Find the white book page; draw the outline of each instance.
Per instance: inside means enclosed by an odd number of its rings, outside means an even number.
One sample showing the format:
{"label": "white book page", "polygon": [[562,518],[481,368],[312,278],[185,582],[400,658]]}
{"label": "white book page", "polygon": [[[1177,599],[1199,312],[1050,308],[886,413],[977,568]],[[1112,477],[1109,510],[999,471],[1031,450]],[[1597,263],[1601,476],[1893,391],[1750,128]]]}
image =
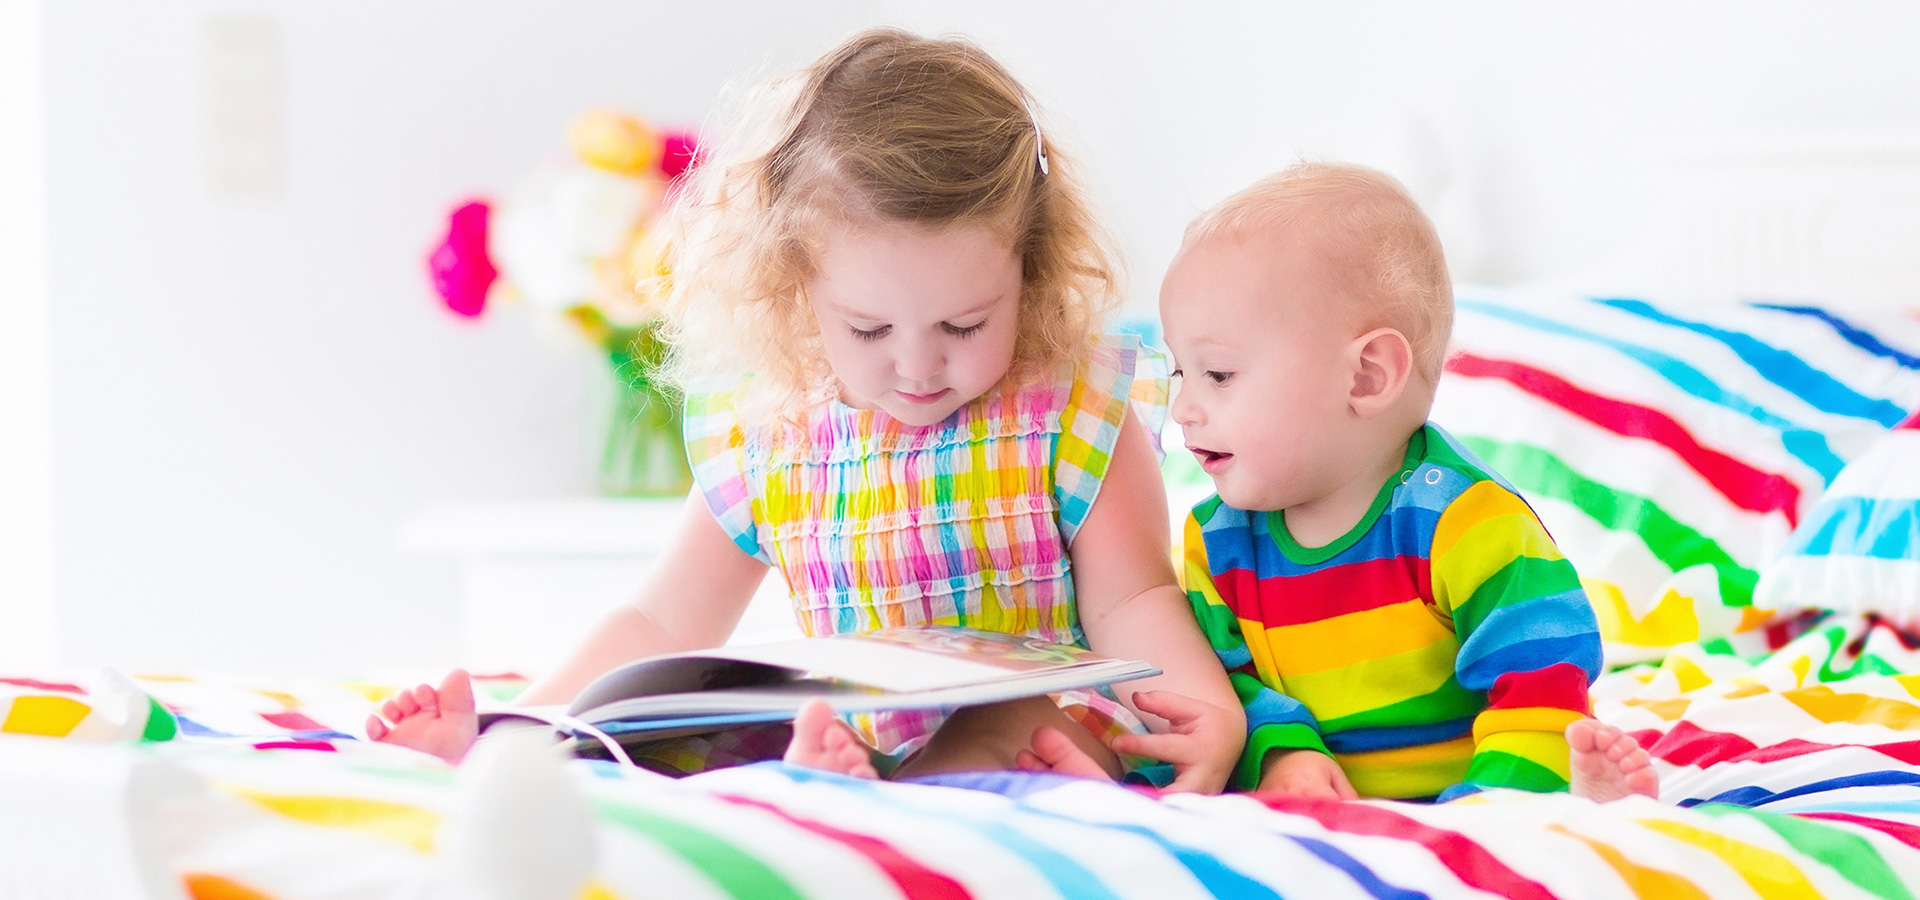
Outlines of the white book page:
{"label": "white book page", "polygon": [[753,646],[704,651],[702,655],[764,662],[895,692],[913,692],[987,682],[1023,674],[1007,667],[956,656],[923,652],[906,645],[874,641],[805,639]]}

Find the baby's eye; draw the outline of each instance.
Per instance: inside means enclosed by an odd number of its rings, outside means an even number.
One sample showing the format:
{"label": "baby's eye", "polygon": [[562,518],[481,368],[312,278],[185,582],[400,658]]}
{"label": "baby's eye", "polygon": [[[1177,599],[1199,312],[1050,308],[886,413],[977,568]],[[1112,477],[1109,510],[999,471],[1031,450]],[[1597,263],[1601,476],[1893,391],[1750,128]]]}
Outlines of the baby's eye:
{"label": "baby's eye", "polygon": [[1212,381],[1217,385],[1226,385],[1235,374],[1231,372],[1205,371],[1204,376]]}
{"label": "baby's eye", "polygon": [[853,335],[858,339],[864,341],[877,341],[890,333],[892,325],[886,325],[870,330],[863,330],[859,328],[850,326]]}
{"label": "baby's eye", "polygon": [[961,327],[946,323],[941,324],[942,329],[951,336],[962,338],[968,338],[981,331],[986,324],[984,320],[971,326]]}

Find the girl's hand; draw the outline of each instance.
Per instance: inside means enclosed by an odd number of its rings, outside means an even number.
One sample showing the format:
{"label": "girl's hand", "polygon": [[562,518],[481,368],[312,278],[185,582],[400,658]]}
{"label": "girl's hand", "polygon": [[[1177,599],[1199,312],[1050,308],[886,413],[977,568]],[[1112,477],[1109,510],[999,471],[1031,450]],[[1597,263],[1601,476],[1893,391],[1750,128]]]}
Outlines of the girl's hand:
{"label": "girl's hand", "polygon": [[1166,790],[1217,794],[1224,788],[1238,759],[1244,740],[1244,716],[1239,709],[1229,710],[1172,691],[1157,690],[1134,693],[1132,700],[1137,708],[1167,720],[1170,730],[1166,733],[1121,735],[1110,744],[1116,752],[1158,759],[1173,764],[1176,777]]}
{"label": "girl's hand", "polygon": [[1323,753],[1309,748],[1269,754],[1258,787],[1259,791],[1276,793],[1284,796],[1351,800],[1359,798],[1338,763]]}
{"label": "girl's hand", "polygon": [[477,740],[478,728],[476,706],[468,673],[456,668],[447,675],[438,689],[422,684],[411,690],[401,690],[383,704],[380,715],[370,716],[365,725],[370,740],[395,744],[435,755],[451,763],[458,763]]}

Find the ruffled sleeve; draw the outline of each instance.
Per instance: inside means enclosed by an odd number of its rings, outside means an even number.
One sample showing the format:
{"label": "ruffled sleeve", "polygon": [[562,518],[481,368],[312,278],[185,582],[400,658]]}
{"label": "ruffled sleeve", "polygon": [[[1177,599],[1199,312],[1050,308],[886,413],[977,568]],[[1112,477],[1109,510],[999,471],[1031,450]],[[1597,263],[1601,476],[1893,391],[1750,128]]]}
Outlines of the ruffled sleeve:
{"label": "ruffled sleeve", "polygon": [[1142,346],[1138,338],[1130,335],[1110,335],[1099,338],[1089,354],[1074,367],[1060,414],[1060,427],[1053,460],[1054,482],[1062,538],[1070,544],[1089,513],[1111,461],[1111,456],[1130,403],[1139,422],[1146,428],[1158,454],[1160,431],[1166,421],[1170,391],[1165,356]]}
{"label": "ruffled sleeve", "polygon": [[751,497],[746,472],[745,434],[733,405],[742,383],[741,379],[707,379],[691,387],[685,400],[684,437],[690,466],[696,484],[717,522],[742,551],[771,566],[772,559],[761,545],[752,513]]}
{"label": "ruffled sleeve", "polygon": [[1171,361],[1165,353],[1149,345],[1141,344],[1137,349],[1135,372],[1129,394],[1133,412],[1148,430],[1156,453],[1164,461],[1165,450],[1160,441],[1169,417],[1171,384]]}

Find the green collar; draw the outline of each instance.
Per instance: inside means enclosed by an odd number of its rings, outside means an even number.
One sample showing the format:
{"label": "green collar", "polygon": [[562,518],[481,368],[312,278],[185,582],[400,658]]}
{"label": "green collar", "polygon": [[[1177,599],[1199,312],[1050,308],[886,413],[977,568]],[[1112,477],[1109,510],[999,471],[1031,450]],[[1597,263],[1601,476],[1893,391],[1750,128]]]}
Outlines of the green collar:
{"label": "green collar", "polygon": [[1302,547],[1293,538],[1285,522],[1285,510],[1270,512],[1270,533],[1277,547],[1290,562],[1302,565],[1316,565],[1332,558],[1350,547],[1372,528],[1390,500],[1394,491],[1409,478],[1423,461],[1427,444],[1426,430],[1423,426],[1410,437],[1401,468],[1383,484],[1365,514],[1349,531],[1324,546],[1313,548]]}

